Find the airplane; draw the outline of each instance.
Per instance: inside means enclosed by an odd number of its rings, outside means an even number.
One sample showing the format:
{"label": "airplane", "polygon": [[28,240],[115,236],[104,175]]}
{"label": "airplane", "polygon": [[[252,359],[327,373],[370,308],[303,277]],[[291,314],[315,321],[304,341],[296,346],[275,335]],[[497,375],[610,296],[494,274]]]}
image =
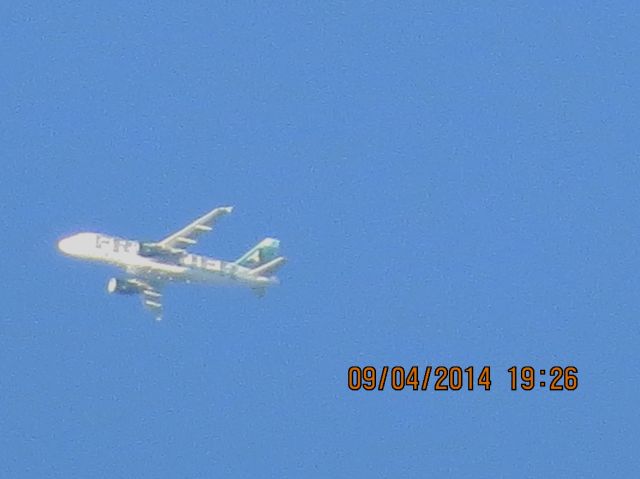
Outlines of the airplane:
{"label": "airplane", "polygon": [[154,314],[156,320],[161,320],[163,311],[162,292],[164,285],[173,282],[240,285],[251,288],[257,296],[263,297],[268,287],[279,284],[279,279],[272,274],[287,261],[283,256],[279,256],[279,239],[265,238],[235,261],[229,262],[189,253],[187,248],[196,244],[201,235],[212,230],[218,219],[232,212],[233,206],[215,208],[180,230],[157,242],[135,241],[93,232],[83,232],[61,239],[58,243],[58,249],[67,256],[115,266],[123,270],[128,276],[124,278],[112,278],[108,280],[107,291],[111,294],[140,295],[143,305]]}

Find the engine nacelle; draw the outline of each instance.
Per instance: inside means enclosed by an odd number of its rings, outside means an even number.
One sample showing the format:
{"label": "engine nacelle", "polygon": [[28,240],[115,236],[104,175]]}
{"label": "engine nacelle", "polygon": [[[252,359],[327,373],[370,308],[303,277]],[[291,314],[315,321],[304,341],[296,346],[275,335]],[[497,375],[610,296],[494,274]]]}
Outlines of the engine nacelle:
{"label": "engine nacelle", "polygon": [[151,257],[164,256],[168,254],[167,249],[161,246],[156,243],[146,242],[139,242],[139,248],[138,255],[146,257]]}
{"label": "engine nacelle", "polygon": [[175,260],[180,257],[184,255],[184,250],[172,248],[168,248],[160,245],[156,243],[146,242],[140,242],[139,245],[138,253],[140,256],[153,258],[158,257],[165,259],[171,260]]}
{"label": "engine nacelle", "polygon": [[135,294],[139,293],[141,289],[140,286],[133,283],[127,280],[123,280],[115,278],[110,278],[107,284],[107,289],[108,293],[113,294]]}

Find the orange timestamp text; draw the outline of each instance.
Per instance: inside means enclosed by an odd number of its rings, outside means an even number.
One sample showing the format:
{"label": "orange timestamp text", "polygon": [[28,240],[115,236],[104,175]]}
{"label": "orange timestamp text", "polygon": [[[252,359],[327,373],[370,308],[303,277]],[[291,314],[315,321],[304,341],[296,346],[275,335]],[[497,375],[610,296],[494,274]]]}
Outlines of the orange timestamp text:
{"label": "orange timestamp text", "polygon": [[[352,366],[348,368],[348,388],[353,391],[363,390],[368,391],[383,391],[386,387],[396,391],[408,389],[413,390],[453,391],[478,389],[488,391],[492,388],[492,373],[490,365],[477,368],[470,366],[466,367],[456,366],[428,366],[420,367],[415,365],[407,368],[400,366],[383,366],[379,368],[372,366]],[[574,391],[578,386],[578,369],[574,366],[553,366],[548,369],[537,369],[531,366],[526,366],[519,368],[514,366],[506,370],[510,378],[511,390],[531,391],[535,388],[556,391]]]}

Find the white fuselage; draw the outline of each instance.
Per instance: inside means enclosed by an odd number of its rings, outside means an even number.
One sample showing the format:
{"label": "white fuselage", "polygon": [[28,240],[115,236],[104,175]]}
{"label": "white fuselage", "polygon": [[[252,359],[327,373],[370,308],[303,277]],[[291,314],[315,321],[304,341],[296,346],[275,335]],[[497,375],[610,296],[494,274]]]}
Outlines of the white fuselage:
{"label": "white fuselage", "polygon": [[253,275],[252,270],[231,262],[227,262],[189,253],[148,255],[141,255],[141,243],[98,233],[80,233],[58,241],[58,248],[67,255],[82,259],[111,265],[122,269],[131,275],[155,281],[168,282],[175,282],[240,285],[252,288],[264,288],[278,283],[277,278]]}

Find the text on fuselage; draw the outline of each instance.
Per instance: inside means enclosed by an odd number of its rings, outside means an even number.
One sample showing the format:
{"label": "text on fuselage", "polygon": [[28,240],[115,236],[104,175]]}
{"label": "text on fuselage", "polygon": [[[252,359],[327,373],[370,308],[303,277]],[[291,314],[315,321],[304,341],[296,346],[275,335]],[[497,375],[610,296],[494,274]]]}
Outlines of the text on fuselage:
{"label": "text on fuselage", "polygon": [[121,252],[128,253],[137,251],[137,242],[123,239],[100,235],[96,235],[96,248],[110,250],[117,253]]}

